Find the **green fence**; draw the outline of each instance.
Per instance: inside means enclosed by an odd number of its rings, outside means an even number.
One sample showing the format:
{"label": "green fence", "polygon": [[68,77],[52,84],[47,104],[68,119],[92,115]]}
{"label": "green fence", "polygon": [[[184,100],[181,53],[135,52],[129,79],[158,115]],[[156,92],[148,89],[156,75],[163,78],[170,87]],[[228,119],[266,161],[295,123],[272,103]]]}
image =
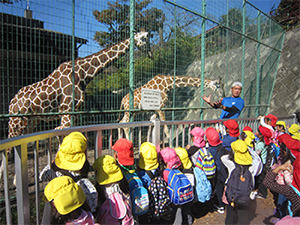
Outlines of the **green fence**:
{"label": "green fence", "polygon": [[[253,117],[267,112],[275,81],[284,35],[283,28],[262,12],[245,0],[233,1],[227,0],[203,1],[159,0],[148,1],[68,0],[45,1],[41,0],[17,1],[12,4],[0,3],[0,77],[0,101],[1,139],[7,138],[9,119],[10,121],[10,137],[24,133],[53,129],[61,125],[66,126],[114,123],[120,121],[124,116],[124,112],[131,112],[129,120],[142,121],[149,120],[155,111],[146,109],[133,118],[133,114],[142,110],[134,108],[133,94],[135,90],[150,81],[150,89],[162,84],[165,88],[162,97],[165,102],[162,108],[167,120],[180,120],[213,119],[218,118],[220,111],[211,109],[203,101],[200,95],[211,95],[214,101],[230,94],[230,86],[235,81],[242,81],[244,89],[242,93],[246,106],[241,117]],[[217,89],[205,87],[211,81],[220,81],[212,86]],[[121,108],[121,99],[127,105],[127,109]],[[122,98],[129,93],[129,97],[127,102]],[[193,79],[179,78],[177,76],[186,76]],[[169,84],[176,78],[176,82]]]}

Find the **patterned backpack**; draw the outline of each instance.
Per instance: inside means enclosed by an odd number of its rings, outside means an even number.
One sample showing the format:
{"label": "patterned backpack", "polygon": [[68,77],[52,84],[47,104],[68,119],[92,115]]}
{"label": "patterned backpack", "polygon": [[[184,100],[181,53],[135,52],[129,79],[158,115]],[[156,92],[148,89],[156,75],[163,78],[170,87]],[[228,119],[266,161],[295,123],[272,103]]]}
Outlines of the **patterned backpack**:
{"label": "patterned backpack", "polygon": [[150,219],[156,219],[165,216],[170,210],[170,203],[171,203],[168,192],[168,186],[164,179],[160,176],[154,176],[151,171],[146,171],[147,175],[151,178],[151,182],[148,188],[149,200],[150,204],[148,212],[148,215]]}
{"label": "patterned backpack", "polygon": [[208,179],[213,178],[215,175],[216,171],[216,167],[213,156],[212,155],[209,150],[204,147],[199,149],[199,154],[196,163],[196,165],[194,165],[204,171]]}

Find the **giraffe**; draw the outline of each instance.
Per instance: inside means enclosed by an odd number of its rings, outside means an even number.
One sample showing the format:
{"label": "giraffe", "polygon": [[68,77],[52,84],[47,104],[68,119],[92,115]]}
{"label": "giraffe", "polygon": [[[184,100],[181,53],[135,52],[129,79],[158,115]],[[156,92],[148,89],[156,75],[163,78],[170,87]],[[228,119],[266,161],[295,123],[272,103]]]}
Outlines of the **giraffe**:
{"label": "giraffe", "polygon": [[[58,120],[60,116],[55,116],[21,117],[16,116],[20,114],[29,114],[33,115],[38,113],[57,112],[63,113],[71,111],[72,107],[73,94],[72,69],[72,61],[68,61],[61,64],[48,76],[44,79],[40,81],[24,87],[20,89],[16,95],[11,99],[9,107],[9,114],[17,117],[10,117],[8,124],[8,139],[26,133],[31,133],[36,126],[42,121],[48,122]],[[84,101],[84,89],[94,76],[109,66],[114,61],[126,53],[130,45],[130,37],[120,42],[98,52],[82,58],[75,59],[74,82],[75,106],[75,110],[78,110],[80,106]],[[147,47],[148,32],[142,31],[134,35],[134,41],[136,46],[141,49]],[[61,125],[54,129],[62,129],[70,126],[71,119],[69,115],[66,114],[61,116],[61,121]],[[3,161],[0,167],[0,172],[3,170]],[[12,149],[8,149],[9,154]],[[0,180],[2,174],[0,173]]]}
{"label": "giraffe", "polygon": [[[149,81],[144,85],[134,90],[134,108],[141,109],[141,104],[142,88],[160,90],[161,92],[161,103],[160,108],[164,107],[168,99],[168,92],[174,88],[174,76],[166,75],[157,75]],[[183,76],[175,76],[175,87],[185,87],[189,86],[196,87],[201,87],[201,78],[197,77]],[[220,84],[220,78],[215,80],[205,79],[204,82],[204,88],[210,88],[215,91],[220,95],[218,96],[223,96],[223,90]],[[125,110],[129,110],[129,93],[125,96],[124,96],[121,102],[120,110],[124,109]],[[123,118],[118,123],[129,123],[129,112],[125,112]],[[157,112],[159,116],[161,121],[165,121],[165,114],[162,110],[158,110]],[[123,128],[127,139],[129,139],[129,128]],[[169,130],[167,126],[165,126],[164,131],[168,139],[169,134]],[[121,137],[121,128],[118,129],[119,137]]]}

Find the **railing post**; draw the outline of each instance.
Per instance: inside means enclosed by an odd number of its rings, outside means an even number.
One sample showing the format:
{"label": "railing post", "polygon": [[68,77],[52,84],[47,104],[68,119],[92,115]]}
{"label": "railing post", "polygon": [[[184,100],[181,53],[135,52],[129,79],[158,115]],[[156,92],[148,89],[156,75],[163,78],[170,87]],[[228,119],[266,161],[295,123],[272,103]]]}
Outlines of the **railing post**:
{"label": "railing post", "polygon": [[30,224],[30,214],[29,201],[28,180],[28,175],[27,154],[27,144],[23,144],[20,146],[15,147],[15,172],[16,176],[17,198],[17,204],[18,220],[18,224]]}
{"label": "railing post", "polygon": [[102,130],[101,130],[97,131],[97,133],[95,143],[95,159],[96,159],[102,155]]}
{"label": "railing post", "polygon": [[[8,225],[12,224],[11,203],[10,205],[10,201],[9,189],[8,174],[8,155],[7,150],[6,150],[2,152],[2,160],[4,184],[5,202],[6,217],[6,221]],[[1,170],[0,172],[2,172]]]}
{"label": "railing post", "polygon": [[155,146],[157,150],[157,152],[160,152],[160,128],[161,124],[159,119],[155,118],[153,121],[154,125],[152,136],[152,141]]}

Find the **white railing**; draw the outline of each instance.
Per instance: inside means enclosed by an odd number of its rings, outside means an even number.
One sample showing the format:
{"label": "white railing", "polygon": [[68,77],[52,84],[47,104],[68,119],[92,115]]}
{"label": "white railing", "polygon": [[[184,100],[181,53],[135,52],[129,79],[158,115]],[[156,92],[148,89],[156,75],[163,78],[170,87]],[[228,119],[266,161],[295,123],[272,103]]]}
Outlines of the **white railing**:
{"label": "white railing", "polygon": [[[61,130],[52,130],[25,135],[0,141],[0,151],[2,156],[3,170],[3,181],[1,180],[4,191],[4,196],[6,220],[6,224],[13,224],[16,219],[18,224],[32,224],[30,212],[30,199],[28,178],[28,144],[33,142],[33,159],[34,163],[33,168],[35,177],[30,179],[34,181],[34,187],[36,218],[36,224],[40,224],[41,218],[41,195],[42,187],[40,189],[39,172],[43,168],[39,168],[39,153],[42,149],[47,152],[47,163],[51,163],[52,144],[56,137],[62,137],[74,131],[79,131],[83,133],[88,137],[93,135],[94,145],[94,155],[95,159],[102,155],[103,150],[109,150],[107,154],[111,154],[111,149],[113,137],[113,132],[120,128],[130,127],[130,139],[133,140],[133,134],[135,135],[134,144],[136,150],[141,144],[143,139],[152,142],[156,147],[159,150],[167,145],[173,147],[184,146],[191,143],[189,132],[194,125],[202,126],[204,130],[206,127],[213,126],[218,123],[221,124],[226,120],[205,120],[183,121],[162,121],[156,120],[145,122],[141,122],[109,124],[105,124],[68,128]],[[16,193],[12,197],[10,191],[15,188],[11,181],[13,179],[8,169],[9,165],[8,153],[7,149],[14,149],[14,161],[16,178]],[[256,132],[260,122],[255,118],[248,118],[246,119],[236,119],[241,129],[245,126],[249,126]],[[285,116],[278,119],[283,120],[290,125],[296,122],[295,116]],[[17,218],[12,218],[12,212],[11,201],[16,197]],[[166,124],[170,128],[169,134],[170,138],[167,141],[164,137],[163,128]],[[41,149],[39,143],[46,141],[47,144]],[[109,134],[107,139],[102,137],[104,131]]]}

